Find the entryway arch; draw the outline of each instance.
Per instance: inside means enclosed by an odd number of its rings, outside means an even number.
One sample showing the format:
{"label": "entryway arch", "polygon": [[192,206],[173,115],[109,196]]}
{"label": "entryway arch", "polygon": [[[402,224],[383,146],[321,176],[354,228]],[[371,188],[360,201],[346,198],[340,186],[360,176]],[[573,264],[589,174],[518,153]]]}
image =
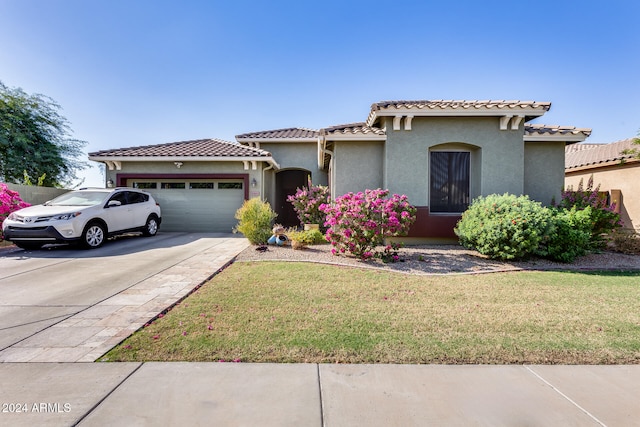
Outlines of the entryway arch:
{"label": "entryway arch", "polygon": [[301,188],[308,185],[308,178],[310,175],[310,171],[302,169],[288,169],[277,172],[275,181],[276,187],[275,202],[273,208],[278,215],[274,221],[286,227],[294,227],[300,225],[299,221],[291,203],[286,200],[288,196],[296,193],[297,188]]}

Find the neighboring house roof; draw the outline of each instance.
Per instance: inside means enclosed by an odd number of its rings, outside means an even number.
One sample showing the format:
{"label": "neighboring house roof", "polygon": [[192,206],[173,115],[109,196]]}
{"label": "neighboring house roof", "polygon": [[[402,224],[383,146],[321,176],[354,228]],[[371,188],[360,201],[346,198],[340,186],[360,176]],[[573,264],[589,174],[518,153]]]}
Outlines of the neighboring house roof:
{"label": "neighboring house roof", "polygon": [[264,150],[217,139],[199,139],[161,144],[105,150],[89,153],[89,159],[106,163],[110,169],[120,169],[120,162],[125,161],[210,161],[215,160],[266,161],[273,164],[277,167],[270,153]]}
{"label": "neighboring house roof", "polygon": [[634,138],[627,139],[607,144],[574,144],[565,148],[565,171],[569,172],[576,170],[588,169],[617,164],[627,161],[634,160],[633,154],[622,154],[622,151],[629,149],[638,148],[638,146],[633,144]]}
{"label": "neighboring house roof", "polygon": [[510,100],[431,100],[409,101],[384,101],[372,104],[370,114],[365,124],[373,126],[381,116],[396,116],[400,115],[413,116],[522,116],[526,121],[542,115],[550,109],[551,103],[545,102]]}
{"label": "neighboring house roof", "polygon": [[584,141],[591,133],[591,129],[587,128],[579,128],[567,126],[548,125],[538,124],[526,124],[525,126],[524,141],[550,141],[555,140],[569,142],[577,142]]}

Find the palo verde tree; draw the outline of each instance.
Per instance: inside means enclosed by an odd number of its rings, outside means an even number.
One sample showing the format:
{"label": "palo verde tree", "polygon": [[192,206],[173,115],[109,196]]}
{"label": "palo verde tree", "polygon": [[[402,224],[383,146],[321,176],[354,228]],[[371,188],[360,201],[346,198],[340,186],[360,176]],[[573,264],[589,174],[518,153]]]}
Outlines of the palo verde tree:
{"label": "palo verde tree", "polygon": [[71,138],[71,129],[66,118],[59,113],[61,108],[53,99],[41,94],[28,94],[19,88],[9,88],[0,81],[0,181],[22,184],[25,176],[44,177],[42,182],[43,186],[59,187],[71,184],[76,177],[76,172],[85,168],[87,163],[77,160],[87,142]]}

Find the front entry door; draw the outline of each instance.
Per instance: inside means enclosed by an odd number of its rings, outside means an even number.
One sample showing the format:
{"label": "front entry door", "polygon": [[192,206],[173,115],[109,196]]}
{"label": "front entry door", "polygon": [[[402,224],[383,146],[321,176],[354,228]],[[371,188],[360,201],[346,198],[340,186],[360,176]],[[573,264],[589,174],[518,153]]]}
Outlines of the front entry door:
{"label": "front entry door", "polygon": [[274,221],[286,227],[294,227],[300,225],[299,221],[291,203],[287,201],[287,197],[296,193],[297,188],[301,188],[307,186],[307,179],[309,172],[302,170],[287,170],[276,173],[276,196],[274,210],[278,215]]}

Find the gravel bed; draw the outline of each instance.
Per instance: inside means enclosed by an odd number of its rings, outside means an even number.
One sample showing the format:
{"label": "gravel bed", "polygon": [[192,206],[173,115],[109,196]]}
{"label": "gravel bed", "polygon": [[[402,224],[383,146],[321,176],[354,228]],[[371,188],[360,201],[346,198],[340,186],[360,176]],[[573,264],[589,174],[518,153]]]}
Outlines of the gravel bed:
{"label": "gravel bed", "polygon": [[402,261],[394,263],[384,263],[378,259],[366,261],[361,261],[349,255],[340,255],[336,256],[331,253],[332,245],[325,244],[309,246],[301,250],[295,250],[288,246],[267,246],[265,251],[260,251],[257,246],[251,246],[237,256],[236,262],[267,261],[273,260],[311,262],[387,270],[411,274],[425,274],[429,275],[446,274],[466,274],[526,270],[576,270],[581,271],[606,270],[613,271],[640,270],[640,255],[631,255],[613,252],[605,252],[583,256],[568,264],[536,258],[525,261],[507,262],[491,260],[475,251],[455,245],[432,245],[410,246],[400,249],[399,254]]}

